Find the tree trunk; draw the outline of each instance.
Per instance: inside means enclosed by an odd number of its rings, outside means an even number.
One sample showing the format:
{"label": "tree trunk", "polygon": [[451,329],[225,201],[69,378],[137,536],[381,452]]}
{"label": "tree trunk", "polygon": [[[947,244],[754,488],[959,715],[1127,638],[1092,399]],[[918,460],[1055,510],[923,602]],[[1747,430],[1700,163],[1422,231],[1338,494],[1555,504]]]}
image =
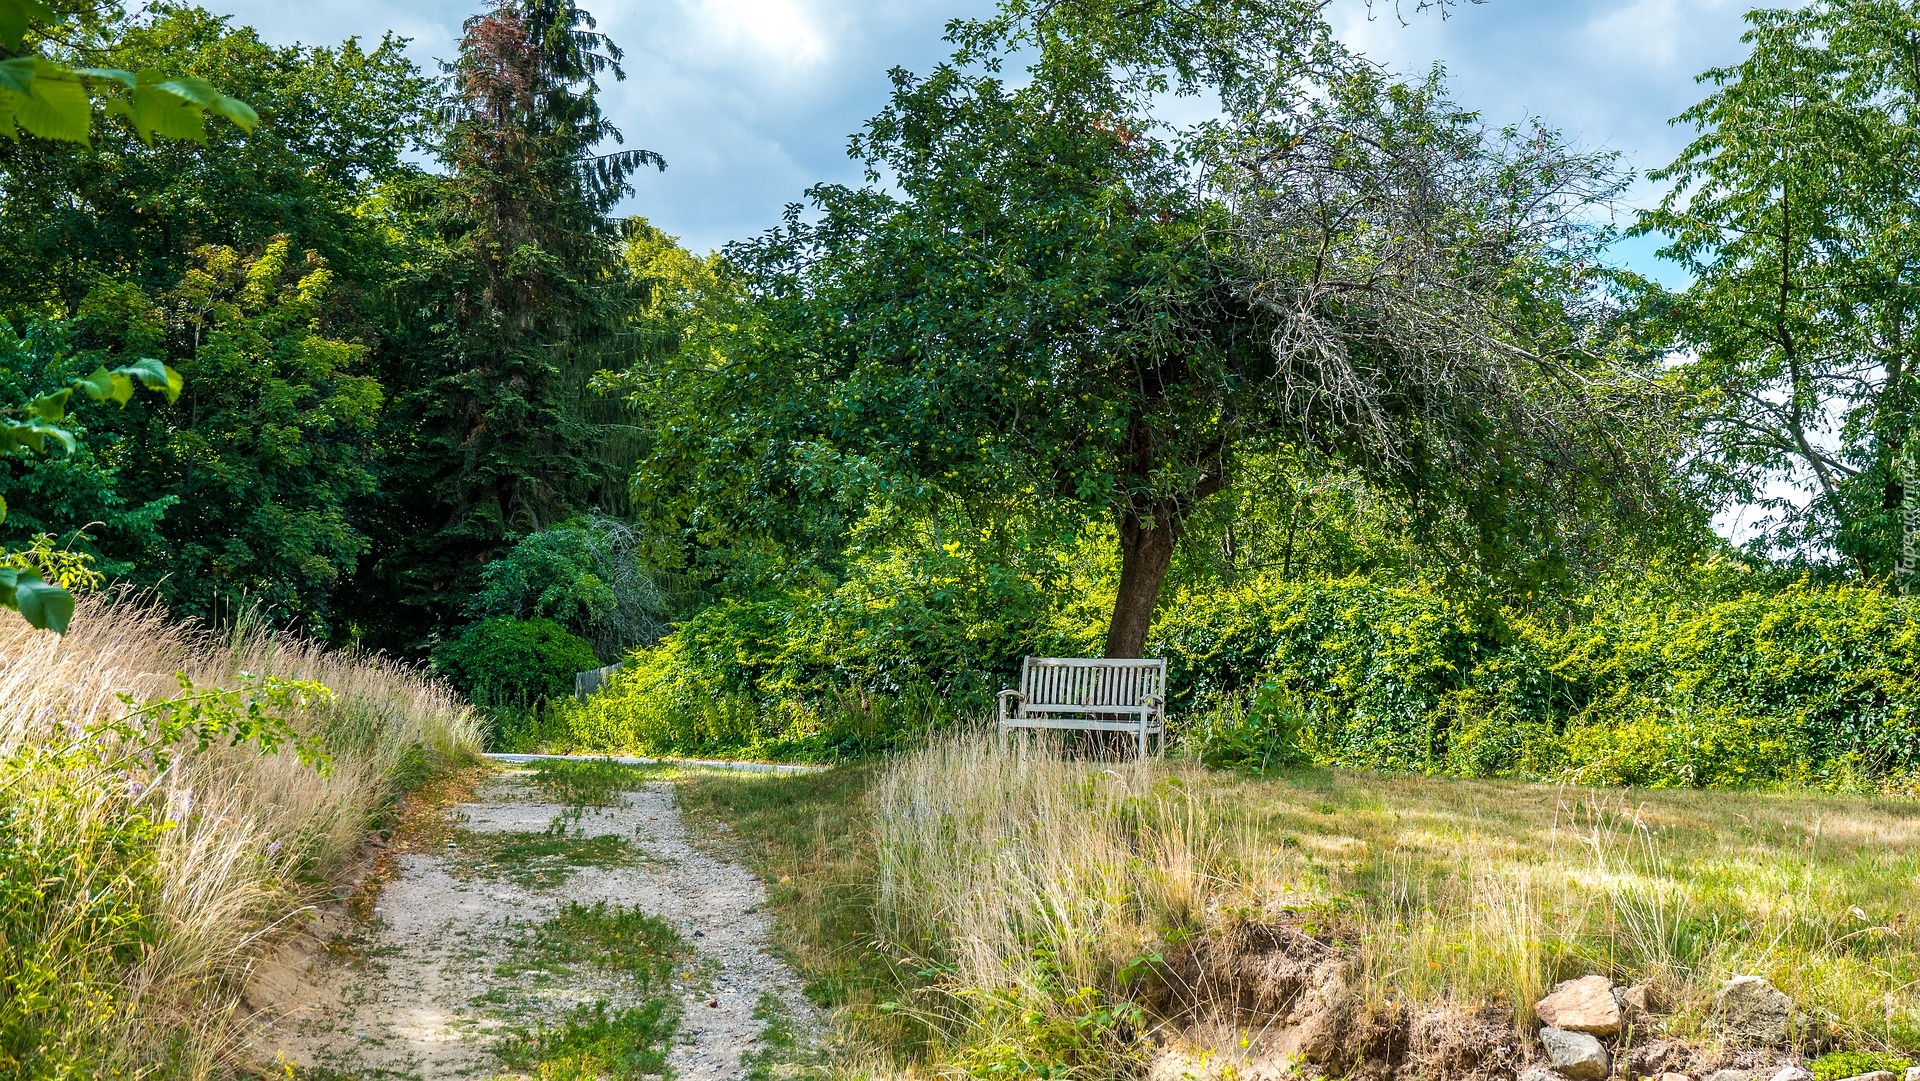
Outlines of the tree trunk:
{"label": "tree trunk", "polygon": [[1142,658],[1161,585],[1169,569],[1177,540],[1177,516],[1173,502],[1165,501],[1146,508],[1128,507],[1121,515],[1119,526],[1122,561],[1121,575],[1105,649],[1106,658]]}

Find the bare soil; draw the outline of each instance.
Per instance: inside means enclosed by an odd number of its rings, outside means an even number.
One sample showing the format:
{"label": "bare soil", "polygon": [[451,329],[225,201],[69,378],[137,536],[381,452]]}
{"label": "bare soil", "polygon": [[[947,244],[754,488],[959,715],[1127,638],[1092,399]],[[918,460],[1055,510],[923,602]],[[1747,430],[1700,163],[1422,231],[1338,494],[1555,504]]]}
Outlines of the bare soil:
{"label": "bare soil", "polygon": [[671,976],[682,1019],[668,1065],[684,1081],[742,1078],[767,1026],[765,1007],[772,1006],[803,1036],[817,1029],[816,1012],[800,993],[800,981],[768,948],[770,922],[760,881],[743,867],[707,855],[689,843],[671,785],[656,781],[623,795],[617,807],[583,810],[538,800],[522,771],[497,774],[457,814],[469,848],[481,848],[490,836],[540,834],[561,822],[568,838],[622,837],[632,858],[570,868],[533,882],[510,867],[490,868],[461,848],[461,831],[437,851],[403,853],[364,925],[336,913],[322,914],[305,937],[260,967],[246,996],[260,1020],[256,1045],[260,1059],[356,1077],[483,1078],[507,1076],[491,1049],[503,1033],[558,1021],[580,1005],[604,1002],[618,1010],[659,995],[605,973],[516,964],[536,928],[570,902],[632,907],[670,923],[692,952]]}

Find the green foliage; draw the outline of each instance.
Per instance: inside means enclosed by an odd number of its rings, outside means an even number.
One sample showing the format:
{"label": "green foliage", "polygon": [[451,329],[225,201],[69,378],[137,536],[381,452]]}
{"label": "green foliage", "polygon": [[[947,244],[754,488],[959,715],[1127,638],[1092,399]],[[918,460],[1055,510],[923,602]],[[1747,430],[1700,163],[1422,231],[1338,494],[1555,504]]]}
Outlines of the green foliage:
{"label": "green foliage", "polygon": [[1810,1063],[1809,1067],[1815,1081],[1837,1081],[1870,1073],[1884,1071],[1899,1075],[1916,1063],[1911,1059],[1894,1054],[1854,1051],[1841,1051],[1824,1055]]}
{"label": "green foliage", "polygon": [[539,927],[533,946],[545,959],[560,963],[587,963],[630,976],[646,987],[667,986],[676,960],[687,951],[671,925],[636,908],[624,908],[602,901],[589,905],[571,901]]}
{"label": "green foliage", "polygon": [[513,1069],[531,1072],[546,1081],[639,1081],[666,1073],[666,1053],[679,1020],[665,999],[655,999],[639,1009],[611,1010],[604,1002],[579,1007],[557,1025],[543,1026],[533,1033],[513,1033],[500,1041],[495,1050],[502,1062]]}
{"label": "green foliage", "polygon": [[1156,630],[1154,646],[1172,661],[1176,715],[1184,709],[1215,716],[1267,680],[1299,697],[1311,711],[1314,756],[1331,764],[1484,776],[1515,776],[1609,785],[1730,788],[1775,785],[1812,785],[1840,789],[1908,785],[1920,761],[1920,605],[1870,588],[1796,583],[1774,590],[1716,586],[1704,575],[1694,582],[1635,583],[1590,601],[1579,617],[1558,623],[1511,614],[1489,624],[1428,590],[1359,579],[1313,583],[1257,583],[1209,596],[1186,596]]}
{"label": "green foliage", "polygon": [[92,1075],[111,1061],[113,1051],[102,1043],[100,1030],[115,1008],[114,986],[120,973],[157,939],[159,932],[158,844],[166,823],[154,807],[123,807],[108,815],[89,814],[75,792],[22,794],[14,784],[0,791],[0,970],[8,994],[0,997],[0,1070],[23,1081]]}
{"label": "green foliage", "polygon": [[657,575],[647,564],[647,539],[632,527],[612,519],[589,515],[533,534],[519,541],[508,553],[483,567],[480,588],[468,605],[468,614],[476,617],[549,618],[591,642],[600,658],[612,660],[638,645],[650,644],[664,632],[670,603]]}
{"label": "green foliage", "polygon": [[367,369],[366,347],[328,334],[334,274],[313,252],[301,257],[284,237],[249,255],[227,248],[205,248],[182,282],[150,302],[138,295],[93,298],[91,321],[124,342],[162,341],[194,388],[175,411],[134,411],[100,428],[122,462],[117,484],[148,499],[170,499],[174,504],[156,528],[165,546],[156,559],[138,558],[141,578],[156,583],[174,610],[212,620],[242,603],[260,603],[280,622],[302,620],[318,634],[329,630],[334,598],[368,546],[349,509],[376,489],[374,436],[384,394]]}
{"label": "green foliage", "polygon": [[1101,631],[1101,598],[1077,547],[1028,546],[1010,522],[986,536],[956,528],[946,534],[924,522],[904,528],[892,544],[886,534],[867,531],[852,549],[848,580],[830,592],[798,593],[755,601],[722,600],[686,620],[657,645],[637,651],[604,691],[561,714],[559,743],[587,750],[655,753],[790,756],[829,760],[884,748],[959,717],[984,716],[1026,653],[1082,653]]}
{"label": "green foliage", "polygon": [[600,150],[621,136],[598,105],[598,78],[623,78],[619,49],[595,30],[592,16],[567,0],[516,0],[489,7],[466,22],[460,57],[447,66],[449,92],[435,149],[448,174],[423,190],[408,278],[397,286],[407,306],[395,329],[405,346],[392,380],[398,387],[384,541],[388,553],[376,570],[384,588],[405,606],[394,632],[418,639],[445,627],[479,585],[477,570],[521,537],[595,507],[617,509],[625,501],[634,438],[631,413],[620,401],[593,399],[589,386],[595,371],[614,365],[628,317],[640,299],[618,263],[619,228],[609,215],[638,169],[665,163],[649,150]]}
{"label": "green foliage", "polygon": [[199,688],[181,673],[179,695],[140,704],[124,696],[127,712],[72,729],[63,743],[25,745],[0,762],[0,978],[8,992],[0,997],[0,1066],[10,1078],[47,1079],[114,1075],[126,1062],[106,1034],[124,1007],[122,977],[161,939],[161,836],[190,806],[161,801],[167,789],[157,784],[178,754],[217,743],[253,745],[266,754],[291,744],[303,761],[324,770],[329,758],[316,740],[297,734],[282,714],[331,701],[331,692],[319,684],[266,677],[239,689]]}
{"label": "green foliage", "polygon": [[531,763],[534,774],[533,783],[545,798],[573,809],[589,807],[611,807],[619,804],[623,793],[642,787],[650,775],[647,770],[606,760],[538,759]]}
{"label": "green foliage", "polygon": [[602,666],[588,643],[548,619],[518,620],[499,616],[472,625],[457,636],[440,644],[433,653],[433,666],[482,709],[526,709],[543,702],[571,696],[575,674]]}
{"label": "green foliage", "polygon": [[[1865,578],[1887,575],[1898,553],[1902,484],[1895,465],[1913,426],[1917,378],[1910,329],[1920,314],[1914,271],[1920,200],[1908,179],[1920,165],[1920,87],[1912,61],[1920,8],[1909,0],[1821,0],[1807,5],[1750,12],[1746,59],[1702,75],[1713,91],[1678,119],[1700,132],[1676,161],[1652,176],[1673,182],[1671,193],[1637,228],[1672,241],[1662,253],[1680,262],[1693,281],[1672,311],[1676,336],[1695,353],[1679,370],[1699,407],[1700,465],[1724,494],[1773,509],[1771,547],[1819,563],[1837,551]],[[1788,498],[1780,488],[1799,489],[1813,498]]]}
{"label": "green foliage", "polygon": [[93,97],[102,98],[106,113],[123,119],[149,145],[155,136],[206,142],[205,116],[209,113],[225,118],[245,130],[251,130],[260,118],[248,104],[221,93],[203,78],[170,76],[152,68],[135,72],[111,68],[71,67],[37,52],[41,38],[58,33],[59,18],[45,0],[0,0],[0,113],[0,134],[17,141],[21,130],[44,139],[86,143],[93,128]]}
{"label": "green foliage", "polygon": [[1213,768],[1237,769],[1260,775],[1311,762],[1312,719],[1309,710],[1296,696],[1285,691],[1275,682],[1266,682],[1249,695],[1231,695],[1213,703],[1183,725],[1179,735],[1179,753]]}
{"label": "green foliage", "polygon": [[[46,453],[48,441],[71,455],[80,443],[68,427],[68,404],[76,390],[95,402],[112,401],[123,408],[132,397],[135,380],[175,402],[183,386],[182,375],[157,360],[148,358],[111,370],[98,365],[86,377],[73,379],[67,387],[37,396],[22,406],[0,406],[0,457]],[[0,548],[0,607],[15,610],[34,627],[65,634],[73,614],[75,604],[65,581],[46,582],[41,570],[57,570],[64,565],[46,544],[34,550],[41,558],[20,558]],[[5,499],[0,496],[0,524],[4,522],[9,511]]]}
{"label": "green foliage", "polygon": [[134,70],[158,69],[206,80],[252,102],[266,120],[246,138],[224,125],[210,129],[204,145],[170,141],[148,148],[118,125],[104,126],[90,146],[0,141],[0,174],[9,196],[0,206],[0,261],[36,269],[33,274],[0,275],[0,315],[22,326],[31,319],[73,315],[105,277],[151,294],[174,286],[206,245],[256,250],[278,235],[288,236],[295,252],[313,250],[343,276],[348,293],[368,309],[391,303],[394,245],[388,216],[361,204],[372,192],[419,174],[404,158],[421,124],[429,85],[405,58],[402,41],[389,37],[370,50],[353,41],[335,47],[269,46],[254,32],[200,8],[154,3],[133,20],[120,5],[104,6],[97,21],[69,28],[87,63]]}

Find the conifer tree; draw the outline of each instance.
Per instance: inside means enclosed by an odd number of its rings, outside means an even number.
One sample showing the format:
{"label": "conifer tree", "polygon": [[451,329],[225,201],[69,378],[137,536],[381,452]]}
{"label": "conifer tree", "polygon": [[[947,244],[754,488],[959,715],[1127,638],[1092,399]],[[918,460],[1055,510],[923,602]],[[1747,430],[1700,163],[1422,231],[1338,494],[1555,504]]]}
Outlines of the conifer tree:
{"label": "conifer tree", "polygon": [[648,150],[598,151],[622,138],[597,103],[598,77],[624,78],[618,48],[596,29],[592,16],[567,0],[500,0],[467,21],[459,59],[448,65],[440,156],[448,174],[431,198],[427,245],[407,314],[411,337],[395,351],[393,384],[411,386],[395,410],[394,453],[381,584],[421,618],[405,632],[414,637],[454,611],[477,580],[477,570],[511,538],[553,524],[624,489],[625,469],[602,453],[609,403],[595,402],[587,384],[617,337],[629,300],[617,256],[618,226],[609,215],[637,170],[665,162]]}

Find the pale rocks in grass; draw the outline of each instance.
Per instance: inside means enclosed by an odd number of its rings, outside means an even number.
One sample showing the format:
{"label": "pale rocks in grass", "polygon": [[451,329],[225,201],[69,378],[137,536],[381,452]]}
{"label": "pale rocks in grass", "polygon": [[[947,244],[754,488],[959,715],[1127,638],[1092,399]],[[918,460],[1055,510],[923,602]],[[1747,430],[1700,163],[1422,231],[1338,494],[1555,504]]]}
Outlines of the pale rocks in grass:
{"label": "pale rocks in grass", "polygon": [[1550,1028],[1599,1036],[1612,1036],[1619,1032],[1622,1022],[1621,1004],[1615,999],[1613,982],[1605,976],[1591,975],[1563,982],[1536,1004],[1535,1011],[1542,1023]]}
{"label": "pale rocks in grass", "polygon": [[[1801,1066],[1786,1066],[1771,1076],[1770,1081],[1814,1081],[1813,1073]],[[1909,1081],[1917,1081],[1917,1079],[1909,1079]]]}
{"label": "pale rocks in grass", "polygon": [[1540,1037],[1551,1065],[1556,1072],[1572,1081],[1602,1081],[1611,1073],[1611,1061],[1609,1053],[1599,1040],[1590,1034],[1547,1027],[1541,1030]]}
{"label": "pale rocks in grass", "polygon": [[1920,1081],[1920,1066],[1907,1067],[1904,1072],[1903,1081]]}
{"label": "pale rocks in grass", "polygon": [[1713,1013],[1714,1028],[1723,1035],[1748,1044],[1769,1045],[1784,1043],[1789,1036],[1794,1007],[1792,1000],[1766,980],[1757,976],[1743,975],[1728,980],[1716,995]]}
{"label": "pale rocks in grass", "polygon": [[1843,1080],[1845,1081],[1898,1081],[1896,1075],[1890,1071],[1872,1071]]}

